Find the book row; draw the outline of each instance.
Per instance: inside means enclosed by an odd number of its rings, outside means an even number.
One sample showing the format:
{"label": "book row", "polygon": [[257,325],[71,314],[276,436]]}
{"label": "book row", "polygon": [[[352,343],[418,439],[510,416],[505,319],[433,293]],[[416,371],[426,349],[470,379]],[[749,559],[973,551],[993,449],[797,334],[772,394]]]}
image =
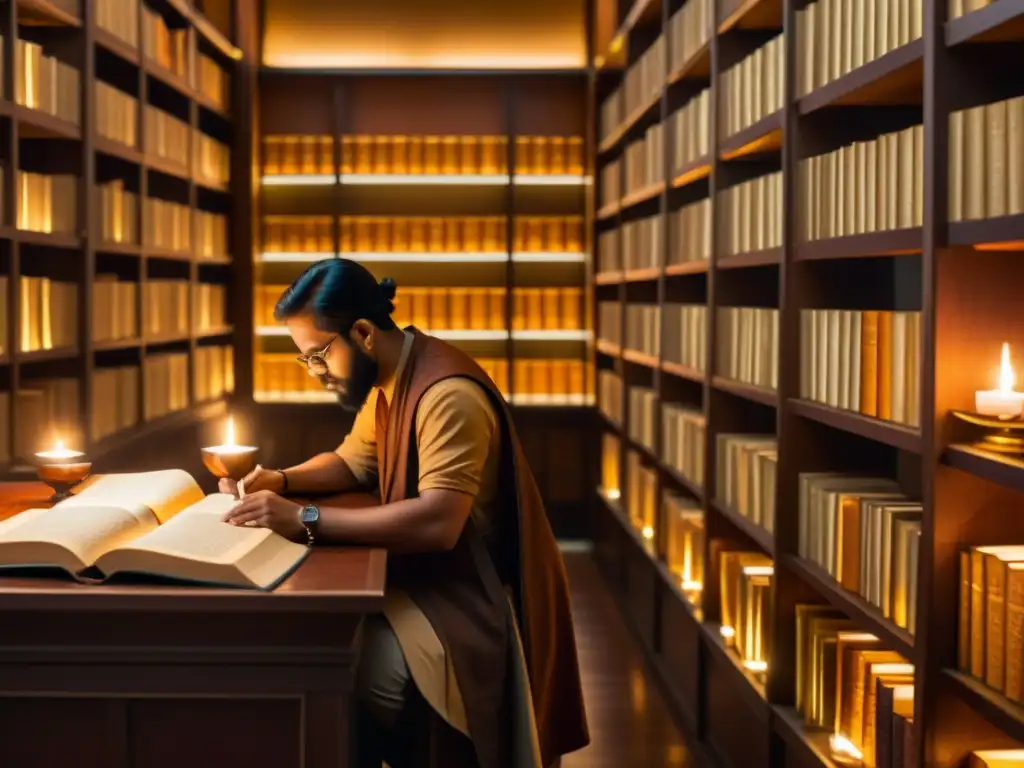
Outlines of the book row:
{"label": "book row", "polygon": [[[401,287],[398,292],[392,317],[400,325],[412,324],[421,329],[442,330],[504,330],[510,326],[506,321],[506,287],[483,288]],[[583,289],[570,288],[517,288],[512,291],[512,330],[580,330],[583,326]],[[273,307],[286,285],[263,285],[256,288],[256,325],[273,325]]]}
{"label": "book row", "polygon": [[[145,207],[145,245],[177,252],[191,252],[196,259],[224,259],[229,253],[227,216],[197,209],[156,198],[146,198],[155,201]],[[122,180],[116,179],[98,185],[99,209],[101,242],[108,244],[139,244],[139,196],[128,190]]]}
{"label": "book row", "polygon": [[[80,73],[76,68],[44,52],[41,44],[18,39],[15,45],[15,75],[14,79],[15,101],[20,105],[37,110],[75,125],[79,125],[81,120],[80,103]],[[0,43],[0,52],[4,44]]]}
{"label": "book row", "polygon": [[720,80],[722,105],[719,133],[721,138],[726,138],[781,110],[784,99],[784,62],[785,40],[784,35],[780,34],[722,73]]}
{"label": "book row", "polygon": [[865,310],[801,309],[801,397],[837,408],[916,427],[920,426],[921,354],[921,312],[897,312]]}
{"label": "book row", "polygon": [[949,221],[975,220],[1024,213],[1024,178],[1021,170],[1024,157],[1024,97],[1018,97],[951,113],[949,127]]}
{"label": "book row", "polygon": [[[588,389],[585,363],[580,359],[514,359],[511,368],[517,400],[535,397],[540,402],[581,402]],[[257,358],[255,373],[255,390],[268,399],[295,393],[318,393],[323,391],[321,383],[298,364],[294,355],[262,353]],[[485,358],[475,359],[503,393],[511,390],[509,361],[505,358]]]}
{"label": "book row", "polygon": [[716,501],[726,509],[747,519],[771,535],[775,531],[775,502],[778,456],[778,443],[774,436],[768,435],[720,433],[715,436],[716,462]]}
{"label": "book row", "polygon": [[[346,135],[341,137],[340,158],[340,174],[491,175],[508,173],[508,138],[503,136],[369,135]],[[263,173],[267,175],[292,174],[335,174],[334,140],[331,136],[270,135],[263,138]],[[516,173],[540,175],[582,175],[584,171],[583,140],[581,136],[517,136],[514,141],[513,160]]]}

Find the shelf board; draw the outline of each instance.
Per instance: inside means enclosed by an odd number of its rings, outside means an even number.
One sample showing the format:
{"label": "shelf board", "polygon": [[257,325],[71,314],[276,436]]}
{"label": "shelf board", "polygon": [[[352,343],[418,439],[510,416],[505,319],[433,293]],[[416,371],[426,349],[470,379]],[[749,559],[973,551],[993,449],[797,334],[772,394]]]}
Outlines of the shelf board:
{"label": "shelf board", "polygon": [[688,163],[676,171],[671,183],[672,188],[680,188],[686,186],[709,176],[711,171],[711,159],[708,155]]}
{"label": "shelf board", "polygon": [[920,453],[922,446],[921,433],[919,429],[849,411],[839,409],[815,402],[791,398],[788,403],[791,411],[797,415],[849,433],[854,434],[913,453]]}
{"label": "shelf board", "polygon": [[692,261],[684,262],[666,265],[663,271],[666,277],[693,275],[696,274],[706,274],[709,269],[709,262],[706,260],[694,260]]}
{"label": "shelf board", "polygon": [[144,153],[145,164],[149,170],[156,171],[172,177],[178,178],[187,181],[191,181],[191,176],[188,167],[184,164],[149,153]]}
{"label": "shelf board", "polygon": [[149,76],[159,81],[190,99],[194,97],[194,90],[185,77],[177,74],[157,64],[154,60],[147,57],[143,57],[143,70]]}
{"label": "shelf board", "polygon": [[698,501],[702,502],[704,494],[700,485],[692,481],[674,468],[664,464],[659,461],[659,466],[666,476],[670,478],[676,483],[681,486],[692,496]]}
{"label": "shelf board", "polygon": [[620,201],[620,211],[656,198],[663,193],[666,187],[665,182],[658,182],[627,194]]}
{"label": "shelf board", "polygon": [[690,601],[682,588],[681,578],[670,571],[666,564],[660,560],[655,560],[654,564],[660,576],[677,600],[679,600],[687,611],[695,621],[701,621],[701,607]]}
{"label": "shelf board", "polygon": [[777,406],[779,396],[777,390],[744,383],[715,375],[712,380],[712,385],[716,389],[750,401],[773,407]]}
{"label": "shelf board", "polygon": [[911,663],[915,662],[914,639],[912,634],[883,617],[878,609],[858,595],[846,590],[820,567],[792,554],[783,554],[780,559],[784,566],[811,587],[831,605],[845,614],[858,625],[860,629],[870,632],[878,637],[883,644],[900,654]]}
{"label": "shelf board", "polygon": [[122,143],[97,135],[94,141],[94,148],[97,152],[131,162],[140,165],[144,165],[144,155],[139,149],[131,147]]}
{"label": "shelf board", "polygon": [[743,667],[741,662],[735,651],[728,647],[721,636],[720,623],[703,622],[700,624],[702,637],[710,650],[721,662],[725,662],[734,670],[737,677],[737,688],[747,700],[748,704],[752,709],[763,710],[766,716],[763,720],[768,721],[769,706],[765,693],[764,684],[751,673]]}
{"label": "shelf board", "polygon": [[894,256],[920,254],[923,246],[923,233],[920,227],[908,228],[817,240],[796,244],[794,259],[799,261],[808,260],[833,260],[837,259]]}
{"label": "shelf board", "polygon": [[706,42],[690,59],[671,72],[667,79],[667,85],[672,85],[687,79],[706,80],[710,77],[710,66],[711,62],[710,49],[710,43]]}
{"label": "shelf board", "polygon": [[78,358],[79,352],[76,347],[60,347],[62,348],[45,349],[29,351],[16,351],[16,358],[19,362],[24,363],[50,361]]}
{"label": "shelf board", "polygon": [[330,404],[337,403],[337,397],[333,392],[313,390],[305,391],[287,391],[281,392],[256,390],[253,395],[254,401],[261,404],[280,404],[303,405]]}
{"label": "shelf board", "polygon": [[93,348],[94,352],[103,352],[137,348],[142,346],[143,342],[141,338],[135,337],[136,338],[116,339],[112,339],[93,342]]}
{"label": "shelf board", "polygon": [[10,114],[19,124],[19,133],[21,138],[36,138],[81,140],[81,128],[77,125],[39,110],[14,103],[9,103],[6,107]]}
{"label": "shelf board", "polygon": [[730,4],[736,6],[718,23],[718,34],[722,35],[732,29],[781,29],[783,25],[783,0],[735,0]]}
{"label": "shelf board", "polygon": [[373,186],[508,186],[512,178],[506,174],[371,174],[345,174],[340,176],[340,184],[354,186],[360,185]]}
{"label": "shelf board", "polygon": [[608,356],[615,357],[621,356],[622,350],[620,346],[604,340],[598,339],[595,345],[597,351]]}
{"label": "shelf board", "polygon": [[623,276],[623,282],[645,282],[658,280],[661,275],[662,270],[657,267],[651,267],[642,269],[626,270]]}
{"label": "shelf board", "polygon": [[656,356],[630,349],[623,349],[620,356],[625,360],[629,362],[649,368],[656,369],[659,367],[659,362]]}
{"label": "shelf board", "polygon": [[509,252],[451,253],[412,252],[393,253],[371,252],[344,252],[339,254],[329,253],[287,253],[263,254],[260,260],[266,262],[296,262],[309,263],[339,257],[365,263],[451,263],[468,264],[491,263],[507,263],[509,259]]}
{"label": "shelf board", "polygon": [[599,208],[596,213],[596,218],[599,220],[606,220],[612,218],[620,213],[622,207],[620,201],[613,201]]}
{"label": "shelf board", "polygon": [[153,246],[144,246],[143,249],[145,257],[173,261],[184,261],[186,262],[191,260],[191,253],[188,251],[180,251],[167,248],[160,248]]}
{"label": "shelf board", "polygon": [[660,105],[662,95],[660,90],[656,95],[636,108],[604,139],[600,143],[598,147],[598,154],[604,154],[616,148],[634,127],[655,111]]}
{"label": "shelf board", "polygon": [[924,44],[922,39],[918,39],[885,54],[840,77],[799,99],[797,106],[800,114],[806,114],[828,106],[846,105],[921,104],[923,85],[923,64]]}
{"label": "shelf board", "polygon": [[228,325],[217,328],[198,330],[195,333],[195,338],[200,339],[212,338],[226,336],[232,334],[234,330],[232,326]]}
{"label": "shelf board", "polygon": [[581,252],[512,252],[512,261],[516,263],[537,263],[550,264],[583,263],[586,261],[586,254]]}
{"label": "shelf board", "polygon": [[702,384],[705,382],[705,373],[694,368],[667,361],[661,361],[661,369],[668,374]]}
{"label": "shelf board", "polygon": [[611,272],[597,273],[594,278],[597,285],[614,285],[623,281],[623,273],[620,271]]}
{"label": "shelf board", "polygon": [[628,518],[619,501],[611,499],[600,489],[598,489],[598,494],[605,503],[614,518],[618,521],[625,531],[638,547],[645,553],[652,563],[656,562],[653,552],[653,543],[643,537],[641,533],[635,529]]}
{"label": "shelf board", "polygon": [[745,268],[781,264],[783,248],[778,247],[720,257],[715,262],[716,268],[721,270]]}
{"label": "shelf board", "polygon": [[729,522],[735,528],[740,531],[748,538],[759,546],[765,553],[774,558],[774,536],[762,527],[717,500],[713,500],[709,503],[709,507]]}
{"label": "shelf board", "polygon": [[958,18],[947,21],[945,25],[945,40],[947,47],[969,42],[1015,42],[1024,41],[1024,0],[1000,0],[983,8],[964,14]]}
{"label": "shelf board", "polygon": [[100,47],[117,56],[127,62],[137,66],[140,62],[140,53],[137,49],[101,27],[96,26],[93,31],[95,43]]}
{"label": "shelf board", "polygon": [[339,176],[335,174],[274,174],[268,175],[264,174],[260,178],[260,186],[293,187],[322,186],[332,186],[339,183]]}
{"label": "shelf board", "polygon": [[575,187],[592,185],[593,181],[590,176],[575,174],[516,174],[511,177],[511,182],[514,186],[525,187]]}
{"label": "shelf board", "polygon": [[55,5],[47,0],[17,0],[18,22],[30,26],[53,26],[79,28],[83,25],[80,19]]}
{"label": "shelf board", "polygon": [[550,330],[546,329],[524,330],[511,330],[512,339],[518,341],[556,341],[583,342],[589,340],[590,334],[587,330],[579,329]]}
{"label": "shelf board", "polygon": [[749,156],[780,151],[782,146],[782,122],[783,112],[780,110],[765,117],[744,129],[719,142],[718,149],[719,155],[722,160],[729,161]]}
{"label": "shelf board", "polygon": [[144,337],[143,343],[146,348],[169,346],[184,344],[190,342],[191,338],[189,334],[171,334],[164,336]]}
{"label": "shelf board", "polygon": [[962,700],[971,708],[1012,739],[1019,741],[1024,740],[1024,706],[1009,699],[983,683],[964,673],[953,669],[946,669],[943,674],[952,683],[951,687]]}
{"label": "shelf board", "polygon": [[956,246],[969,246],[981,251],[1024,251],[1024,213],[994,218],[955,222],[949,224],[949,244]]}
{"label": "shelf board", "polygon": [[196,89],[193,94],[192,98],[199,106],[222,120],[229,122],[232,120],[231,115],[220,105],[200,90]]}
{"label": "shelf board", "polygon": [[81,238],[75,235],[60,233],[39,232],[19,229],[17,233],[17,240],[23,244],[74,250],[81,248],[82,244]]}
{"label": "shelf board", "polygon": [[96,244],[95,249],[97,253],[111,254],[138,257],[142,257],[142,246],[137,244],[131,243],[100,242]]}
{"label": "shelf board", "polygon": [[943,464],[1018,492],[1024,492],[1024,460],[1016,456],[995,454],[970,445],[962,444],[955,444],[947,447],[943,453],[941,459]]}
{"label": "shelf board", "polygon": [[780,735],[787,744],[787,755],[791,748],[807,759],[792,761],[793,764],[805,765],[817,763],[825,768],[840,768],[832,759],[829,741],[831,735],[827,730],[808,727],[799,713],[795,708],[775,705],[773,709],[773,724],[775,732]]}

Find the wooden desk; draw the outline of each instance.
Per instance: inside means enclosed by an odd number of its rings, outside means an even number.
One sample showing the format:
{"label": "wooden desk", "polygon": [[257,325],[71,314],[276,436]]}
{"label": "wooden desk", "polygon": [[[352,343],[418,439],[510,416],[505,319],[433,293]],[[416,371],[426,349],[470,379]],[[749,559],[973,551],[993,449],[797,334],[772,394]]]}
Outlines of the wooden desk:
{"label": "wooden desk", "polygon": [[[0,576],[0,765],[15,768],[271,768],[340,768],[351,764],[350,707],[357,630],[363,614],[380,610],[383,601],[386,555],[380,550],[325,548],[313,551],[299,569],[272,593],[172,586],[87,586],[69,580]],[[46,490],[34,483],[0,485],[0,519],[45,500]]]}

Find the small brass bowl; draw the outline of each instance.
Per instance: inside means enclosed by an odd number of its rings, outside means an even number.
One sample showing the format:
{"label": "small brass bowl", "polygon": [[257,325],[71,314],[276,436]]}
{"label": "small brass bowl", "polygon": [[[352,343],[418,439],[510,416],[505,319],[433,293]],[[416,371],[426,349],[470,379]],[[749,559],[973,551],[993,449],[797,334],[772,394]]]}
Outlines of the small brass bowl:
{"label": "small brass bowl", "polygon": [[37,477],[54,491],[49,500],[54,503],[65,500],[71,496],[71,491],[88,477],[91,471],[92,462],[83,455],[64,457],[51,457],[36,455],[34,459]]}
{"label": "small brass bowl", "polygon": [[203,464],[216,478],[229,478],[237,482],[241,480],[256,468],[257,448],[249,446],[217,446],[202,449]]}
{"label": "small brass bowl", "polygon": [[1004,455],[1024,455],[1024,419],[1018,417],[1003,419],[993,416],[988,416],[966,411],[950,411],[955,419],[974,426],[980,437],[974,444],[978,449]]}

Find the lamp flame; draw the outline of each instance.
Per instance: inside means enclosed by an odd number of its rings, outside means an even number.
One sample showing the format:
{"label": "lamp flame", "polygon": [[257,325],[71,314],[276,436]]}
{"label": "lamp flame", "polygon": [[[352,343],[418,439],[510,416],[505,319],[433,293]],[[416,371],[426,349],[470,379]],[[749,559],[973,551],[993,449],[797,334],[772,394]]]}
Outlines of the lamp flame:
{"label": "lamp flame", "polygon": [[224,446],[236,446],[235,439],[235,433],[234,429],[233,418],[229,416],[227,423]]}
{"label": "lamp flame", "polygon": [[1015,379],[1013,368],[1010,361],[1010,353],[1008,343],[1004,342],[1002,346],[999,380],[999,390],[1004,393],[1008,393],[1012,392]]}

